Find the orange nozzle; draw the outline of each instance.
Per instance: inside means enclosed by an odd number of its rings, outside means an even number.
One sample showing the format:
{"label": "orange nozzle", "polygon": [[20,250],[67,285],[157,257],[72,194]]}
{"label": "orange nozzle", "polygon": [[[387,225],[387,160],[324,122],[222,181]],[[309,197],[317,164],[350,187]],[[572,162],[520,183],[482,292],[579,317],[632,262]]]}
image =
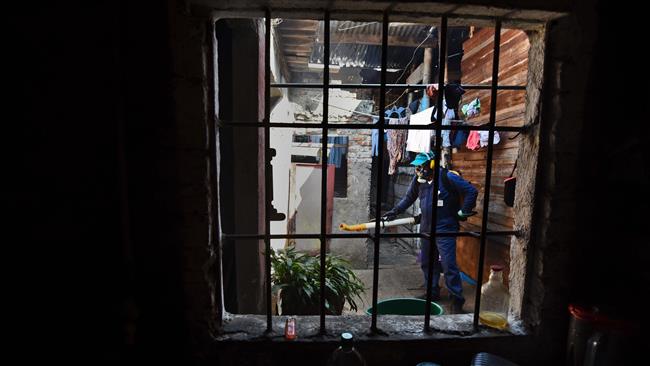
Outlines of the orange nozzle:
{"label": "orange nozzle", "polygon": [[348,224],[342,223],[339,225],[339,229],[340,229],[344,231],[362,231],[366,230],[366,225],[364,224],[346,225]]}

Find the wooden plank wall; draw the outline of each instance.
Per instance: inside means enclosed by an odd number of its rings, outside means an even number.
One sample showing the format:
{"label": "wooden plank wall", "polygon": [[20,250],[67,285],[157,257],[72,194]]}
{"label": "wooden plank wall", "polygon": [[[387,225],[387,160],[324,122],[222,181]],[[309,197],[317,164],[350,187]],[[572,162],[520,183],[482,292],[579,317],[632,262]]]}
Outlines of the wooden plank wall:
{"label": "wooden plank wall", "polygon": [[[513,209],[505,205],[503,199],[503,180],[509,176],[512,171],[517,155],[519,138],[509,139],[517,133],[500,133],[501,142],[494,146],[488,226],[488,230],[511,230],[513,226]],[[464,54],[461,62],[462,84],[490,84],[492,69],[494,29],[484,28],[477,31],[463,44]],[[506,29],[501,32],[501,42],[499,80],[499,85],[525,85],[527,77],[529,43],[527,35],[523,31]],[[452,155],[453,168],[460,171],[463,177],[471,182],[479,190],[476,211],[480,213],[462,224],[462,230],[471,230],[480,231],[482,217],[487,151],[487,147],[473,152],[464,146]],[[496,122],[497,126],[520,126],[524,124],[525,101],[525,91],[498,91],[497,96],[497,107]],[[474,238],[459,238],[457,251],[458,263],[462,271],[474,279],[477,278],[479,240]],[[506,265],[506,282],[509,274],[509,249],[510,237],[488,239],[483,277],[487,281],[489,273],[489,265],[498,263]],[[463,96],[461,106],[478,97],[481,102],[481,114],[466,120],[471,125],[481,125],[489,122],[490,98],[490,91],[468,90]]]}

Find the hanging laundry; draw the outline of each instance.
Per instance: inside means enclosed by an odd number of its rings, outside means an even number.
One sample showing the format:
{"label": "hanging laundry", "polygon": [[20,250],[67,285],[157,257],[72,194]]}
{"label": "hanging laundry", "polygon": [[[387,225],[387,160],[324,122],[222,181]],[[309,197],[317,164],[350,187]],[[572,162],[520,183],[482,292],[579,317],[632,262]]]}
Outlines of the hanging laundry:
{"label": "hanging laundry", "polygon": [[[443,118],[442,125],[447,126],[451,124],[451,120],[455,120],[456,116],[455,110],[451,108],[447,108],[446,99],[443,98],[443,114],[444,112]],[[451,147],[450,134],[450,130],[441,130],[442,139],[443,143],[442,144],[443,147]],[[437,107],[433,105],[433,109],[431,113],[431,122],[436,122],[437,118]]]}
{"label": "hanging laundry", "polygon": [[428,109],[430,104],[429,97],[425,95],[424,94],[420,100],[419,98],[419,103],[417,111],[419,113],[427,109]]}
{"label": "hanging laundry", "polygon": [[[402,150],[401,157],[402,155],[401,162],[402,163],[410,163],[413,159],[413,158],[410,153],[406,150],[406,143],[408,136],[408,131],[404,129],[403,143],[401,144]],[[410,118],[412,114],[411,110],[408,106],[406,109],[405,107],[405,116],[403,117],[407,118],[407,120],[406,124],[410,124]]]}
{"label": "hanging laundry", "polygon": [[[387,133],[388,138],[387,145],[387,149],[389,154],[390,162],[388,170],[388,175],[392,175],[395,173],[397,165],[403,158],[404,154],[404,146],[406,143],[408,132],[407,130],[397,129],[389,129]],[[400,118],[389,118],[389,125],[406,125],[409,121],[409,117],[404,117]]]}
{"label": "hanging laundry", "polygon": [[337,145],[345,145],[343,146],[337,146],[330,148],[328,159],[328,164],[333,164],[337,168],[342,168],[343,157],[347,152],[348,137],[342,136],[338,136],[331,139],[327,139]]}
{"label": "hanging laundry", "polygon": [[[443,109],[445,113],[445,117],[443,119],[442,125],[447,126],[451,125],[451,120],[455,119],[456,117],[455,110],[450,108],[449,108],[445,110]],[[442,137],[442,146],[445,147],[449,147],[451,146],[450,135],[451,130],[443,130],[441,131]]]}
{"label": "hanging laundry", "polygon": [[[342,165],[343,156],[347,153],[348,137],[346,136],[328,136],[328,143],[343,146],[334,146],[329,148],[328,159],[328,164],[333,164],[336,168],[340,168]],[[310,141],[314,143],[320,143],[322,140],[322,136],[318,135],[310,135]]]}
{"label": "hanging laundry", "polygon": [[409,105],[409,107],[408,107],[412,114],[414,114],[418,112],[420,101],[419,99],[414,99]]}
{"label": "hanging laundry", "polygon": [[[484,147],[488,146],[489,132],[490,131],[478,131],[480,136],[479,143],[480,141],[480,147]],[[500,142],[500,137],[498,131],[494,131],[494,135],[493,142],[494,146]]]}
{"label": "hanging laundry", "polygon": [[[409,130],[407,139],[406,150],[418,153],[423,152],[429,152],[431,148],[430,144],[431,140],[432,130]],[[433,108],[432,107],[411,115],[410,118],[410,125],[427,125],[431,124],[430,118]]]}
{"label": "hanging laundry", "polygon": [[[450,136],[451,146],[455,148],[459,148],[466,144],[466,143],[468,136],[468,131],[466,130],[452,130],[450,134]],[[458,122],[452,122],[453,127],[454,126],[462,126],[466,123],[457,121]]]}
{"label": "hanging laundry", "polygon": [[392,108],[388,109],[385,110],[385,117],[388,118],[401,118],[406,116],[406,108],[402,107],[398,107],[394,105]]}
{"label": "hanging laundry", "polygon": [[472,131],[471,130],[467,139],[466,147],[470,150],[471,150],[475,151],[480,149],[480,138],[479,131],[473,130]]}
{"label": "hanging laundry", "polygon": [[444,86],[444,96],[446,101],[446,105],[449,109],[458,110],[459,104],[461,97],[466,91],[458,84],[454,83],[451,83]]}
{"label": "hanging laundry", "polygon": [[372,129],[371,136],[371,155],[374,156],[378,156],[378,149],[379,145],[378,141],[379,137],[379,130],[377,129]]}
{"label": "hanging laundry", "polygon": [[467,118],[471,118],[480,114],[481,108],[480,100],[479,98],[475,98],[474,100],[469,103],[462,106],[461,109],[463,114]]}
{"label": "hanging laundry", "polygon": [[[379,150],[378,146],[379,140],[378,142],[379,134],[379,129],[372,129],[371,136],[371,152],[372,156],[379,156]],[[378,123],[379,119],[378,117],[373,117],[373,123]],[[386,131],[384,131],[384,144],[387,140]]]}
{"label": "hanging laundry", "polygon": [[459,148],[466,144],[466,142],[468,138],[468,131],[464,130],[458,130],[452,140],[452,147],[457,148]]}

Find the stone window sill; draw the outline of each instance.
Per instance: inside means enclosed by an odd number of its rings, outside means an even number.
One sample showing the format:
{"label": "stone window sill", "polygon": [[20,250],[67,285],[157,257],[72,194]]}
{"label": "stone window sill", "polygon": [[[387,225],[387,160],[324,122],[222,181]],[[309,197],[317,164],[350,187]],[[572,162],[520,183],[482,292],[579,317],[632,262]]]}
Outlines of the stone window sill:
{"label": "stone window sill", "polygon": [[338,341],[341,332],[352,332],[357,342],[386,340],[391,341],[402,340],[471,339],[493,337],[503,337],[524,336],[528,335],[520,321],[514,321],[510,318],[510,328],[506,331],[501,331],[483,326],[479,326],[478,332],[474,332],[472,324],[473,314],[447,315],[431,317],[431,332],[424,332],[424,316],[416,316],[382,315],[376,320],[380,333],[374,334],[370,332],[371,317],[366,315],[327,316],[326,320],[327,333],[323,335],[319,334],[320,320],[319,316],[296,316],[297,339],[293,341],[285,341],[284,333],[285,316],[274,316],[273,321],[273,333],[266,334],[266,315],[240,315],[228,314],[224,321],[223,332],[217,337],[218,341],[259,341],[311,343]]}

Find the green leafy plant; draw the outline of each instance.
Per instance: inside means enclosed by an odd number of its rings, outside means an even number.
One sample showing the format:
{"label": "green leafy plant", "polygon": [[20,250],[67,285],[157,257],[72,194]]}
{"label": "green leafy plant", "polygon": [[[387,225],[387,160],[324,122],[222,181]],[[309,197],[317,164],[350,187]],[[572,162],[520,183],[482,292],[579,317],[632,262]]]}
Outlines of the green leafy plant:
{"label": "green leafy plant", "polygon": [[[291,247],[284,250],[272,251],[270,256],[273,271],[271,277],[274,293],[278,294],[282,301],[283,314],[296,314],[301,315],[318,314],[320,301],[320,255],[312,256],[297,252],[295,248]],[[350,268],[349,263],[341,257],[333,255],[326,255],[325,262],[326,279],[325,286],[325,306],[327,314],[341,314],[345,303],[349,304],[351,310],[356,311],[358,307],[356,300],[361,300],[360,296],[364,291],[363,283]]]}

